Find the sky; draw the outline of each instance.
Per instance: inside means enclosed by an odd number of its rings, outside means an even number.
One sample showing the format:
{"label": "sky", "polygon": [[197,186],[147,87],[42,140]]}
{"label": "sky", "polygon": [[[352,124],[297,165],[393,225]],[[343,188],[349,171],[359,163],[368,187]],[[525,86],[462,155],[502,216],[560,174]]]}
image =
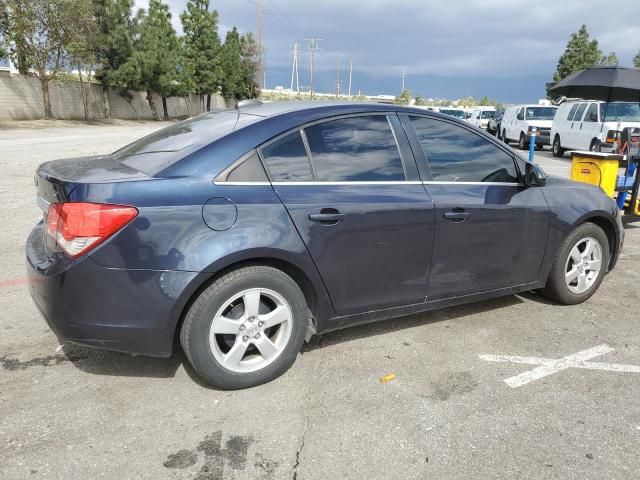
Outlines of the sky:
{"label": "sky", "polygon": [[[585,0],[539,0],[535,2],[518,0],[360,0],[263,0],[265,9],[263,31],[268,87],[290,84],[292,44],[296,41],[302,44],[303,51],[300,58],[300,82],[308,84],[308,54],[303,40],[310,37],[321,38],[315,64],[319,86],[333,92],[338,60],[341,64],[344,89],[349,61],[353,60],[353,88],[369,94],[396,93],[402,86],[402,71],[406,70],[406,85],[413,93],[428,97],[456,97],[487,94],[503,101],[529,101],[544,95],[544,81],[550,79],[571,33],[584,22],[604,53],[616,51],[621,65],[631,66],[634,55],[640,51],[640,23],[636,15],[626,14],[637,10],[637,0],[618,0],[612,9],[601,1]],[[211,7],[219,12],[221,38],[234,24],[242,32],[257,31],[257,0],[211,0]],[[179,15],[187,0],[168,0],[176,29],[181,32]],[[136,7],[146,8],[149,0],[136,0]]]}

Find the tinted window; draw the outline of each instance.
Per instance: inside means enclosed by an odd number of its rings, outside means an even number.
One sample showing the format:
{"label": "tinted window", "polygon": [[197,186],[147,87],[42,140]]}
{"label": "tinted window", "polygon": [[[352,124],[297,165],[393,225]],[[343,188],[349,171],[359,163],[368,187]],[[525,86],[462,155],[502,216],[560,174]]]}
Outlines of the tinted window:
{"label": "tinted window", "polygon": [[405,179],[401,158],[390,124],[385,115],[374,115],[339,119],[310,126],[305,129],[316,174],[318,181],[400,181]]}
{"label": "tinted window", "polygon": [[174,124],[153,133],[121,149],[114,153],[114,158],[124,164],[151,175],[155,175],[182,158],[189,152],[209,144],[238,129],[257,121],[259,117],[241,114],[235,111],[219,111],[205,114]]}
{"label": "tinted window", "polygon": [[572,121],[575,113],[579,105],[580,104],[574,104],[571,108],[567,117],[568,122],[569,121]]}
{"label": "tinted window", "polygon": [[598,105],[596,104],[590,104],[588,109],[585,115],[584,121],[587,122],[598,122]]}
{"label": "tinted window", "polygon": [[581,103],[583,104],[580,104],[576,112],[574,117],[574,121],[580,121],[585,110],[587,106],[587,104],[585,103]]}
{"label": "tinted window", "polygon": [[461,127],[444,122],[420,117],[411,117],[411,121],[427,158],[435,181],[484,182],[518,182],[518,176],[513,158],[480,136]]}
{"label": "tinted window", "polygon": [[226,177],[226,182],[267,182],[268,178],[256,153],[233,169]]}
{"label": "tinted window", "polygon": [[518,110],[517,119],[520,120],[524,120],[524,110],[525,109],[521,108]]}
{"label": "tinted window", "polygon": [[313,178],[310,165],[306,151],[299,131],[296,131],[271,143],[261,149],[261,152],[269,172],[273,181],[312,181]]}

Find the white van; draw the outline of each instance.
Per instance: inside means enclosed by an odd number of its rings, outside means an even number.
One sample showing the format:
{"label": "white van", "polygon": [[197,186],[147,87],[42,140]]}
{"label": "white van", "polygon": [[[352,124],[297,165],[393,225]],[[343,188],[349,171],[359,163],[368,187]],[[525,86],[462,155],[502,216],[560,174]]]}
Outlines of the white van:
{"label": "white van", "polygon": [[489,119],[494,118],[496,111],[495,107],[487,106],[477,107],[473,109],[471,116],[467,121],[473,125],[477,127],[482,129],[486,129]]}
{"label": "white van", "polygon": [[572,101],[561,104],[554,118],[551,133],[553,155],[561,158],[566,150],[599,150],[600,145],[611,146],[617,132],[628,127],[640,128],[640,105],[636,102],[614,102],[610,103],[593,101]]}
{"label": "white van", "polygon": [[553,106],[531,105],[521,105],[519,106],[511,106],[506,109],[501,122],[501,137],[507,144],[511,141],[517,141],[520,149],[525,149],[529,148],[531,131],[535,126],[536,130],[536,147],[541,148],[545,145],[550,145],[550,133],[553,121],[557,108]]}

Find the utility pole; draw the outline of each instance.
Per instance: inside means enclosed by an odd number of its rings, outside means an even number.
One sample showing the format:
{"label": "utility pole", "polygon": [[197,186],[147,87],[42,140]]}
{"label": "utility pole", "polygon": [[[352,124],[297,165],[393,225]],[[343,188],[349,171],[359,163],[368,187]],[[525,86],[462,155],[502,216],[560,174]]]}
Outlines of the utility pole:
{"label": "utility pole", "polygon": [[354,60],[350,59],[350,69],[349,74],[348,93],[348,97],[351,98],[352,84],[352,75],[353,65],[353,61]]}
{"label": "utility pole", "polygon": [[336,87],[336,99],[339,99],[340,93],[340,89],[341,85],[340,80],[340,60],[338,60],[337,63],[337,68]]}
{"label": "utility pole", "polygon": [[402,72],[402,92],[404,92],[405,88],[405,81],[406,73],[407,73],[406,69],[403,69]]}
{"label": "utility pole", "polygon": [[295,77],[296,89],[299,94],[300,90],[299,82],[298,61],[298,48],[299,44],[296,42],[294,42],[293,55],[292,70],[291,81],[291,85],[290,90],[293,91],[294,79]]}
{"label": "utility pole", "polygon": [[[260,78],[260,74],[264,68],[263,49],[263,0],[257,0],[258,14],[258,53],[259,57],[258,64],[258,78]],[[266,88],[263,75],[263,82],[262,89]]]}
{"label": "utility pole", "polygon": [[313,83],[314,61],[314,52],[320,50],[318,43],[323,39],[319,38],[310,38],[305,40],[308,44],[308,49],[310,53],[310,93],[311,99],[313,99],[314,91]]}

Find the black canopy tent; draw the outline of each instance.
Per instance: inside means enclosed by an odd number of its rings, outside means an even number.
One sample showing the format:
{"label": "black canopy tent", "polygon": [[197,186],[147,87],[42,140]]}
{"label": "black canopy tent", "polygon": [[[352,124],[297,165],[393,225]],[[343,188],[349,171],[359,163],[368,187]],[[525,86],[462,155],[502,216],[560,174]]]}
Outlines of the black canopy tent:
{"label": "black canopy tent", "polygon": [[[604,118],[606,118],[608,106],[610,102],[640,102],[640,69],[620,67],[616,65],[602,65],[585,69],[577,72],[556,83],[549,91],[551,95],[602,101],[606,102],[604,109]],[[638,193],[640,189],[640,172],[636,171],[639,157],[629,156],[629,162],[635,163],[635,177],[630,200],[626,213],[629,217],[633,217]]]}

